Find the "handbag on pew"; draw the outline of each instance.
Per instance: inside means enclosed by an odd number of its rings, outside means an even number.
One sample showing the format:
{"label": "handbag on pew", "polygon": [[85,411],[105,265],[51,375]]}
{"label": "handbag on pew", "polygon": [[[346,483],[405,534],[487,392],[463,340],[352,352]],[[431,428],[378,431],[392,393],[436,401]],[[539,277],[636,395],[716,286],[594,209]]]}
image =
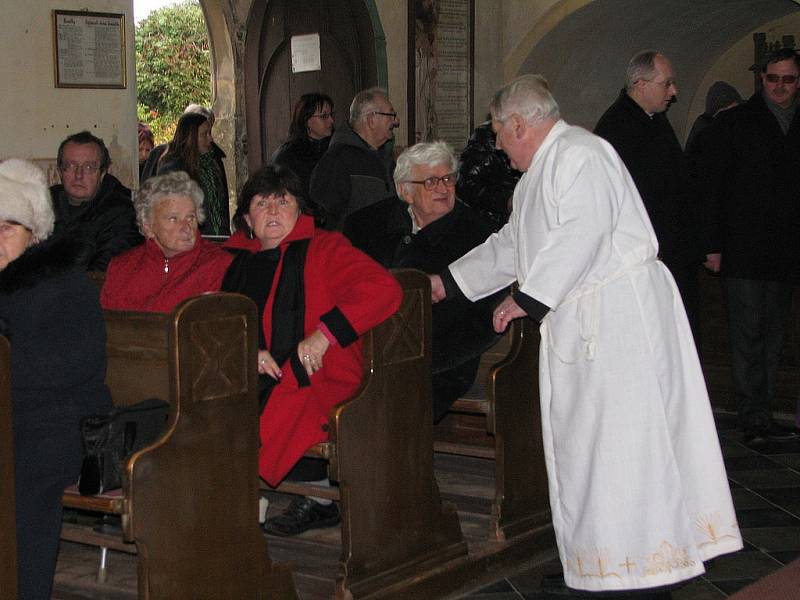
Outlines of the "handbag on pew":
{"label": "handbag on pew", "polygon": [[118,407],[106,414],[89,416],[82,419],[80,424],[84,456],[78,486],[81,495],[95,495],[121,487],[123,465],[128,455],[154,442],[162,433],[169,411],[169,402],[154,398],[145,400],[134,405]]}

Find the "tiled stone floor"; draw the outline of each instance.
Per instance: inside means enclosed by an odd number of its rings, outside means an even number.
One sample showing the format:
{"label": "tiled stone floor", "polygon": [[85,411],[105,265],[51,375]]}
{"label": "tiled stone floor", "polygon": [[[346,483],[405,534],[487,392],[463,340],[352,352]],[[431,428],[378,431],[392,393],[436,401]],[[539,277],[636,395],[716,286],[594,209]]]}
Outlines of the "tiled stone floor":
{"label": "tiled stone floor", "polygon": [[[707,564],[707,572],[673,593],[673,600],[720,600],[800,556],[800,440],[772,443],[757,449],[745,447],[736,429],[734,415],[716,414],[717,425],[739,522],[746,544],[743,550],[735,554],[721,557]],[[57,600],[101,599],[126,600],[135,598],[135,559],[131,556],[114,552],[109,552],[109,581],[103,587],[94,584],[98,554],[96,549],[63,542],[53,598]],[[557,572],[560,568],[555,562],[500,580],[466,597],[462,600],[556,600],[557,597],[541,592],[540,581],[543,574]]]}
{"label": "tiled stone floor", "polygon": [[[745,542],[745,548],[734,554],[720,557],[706,564],[707,572],[673,593],[673,600],[720,600],[762,577],[769,574],[800,556],[800,439],[783,442],[771,442],[760,448],[749,448],[742,444],[742,435],[736,430],[735,415],[717,413],[715,417],[740,528]],[[557,572],[560,568],[556,562],[529,572],[506,578],[467,596],[462,600],[556,600],[564,597],[547,594],[539,590],[542,573]]]}

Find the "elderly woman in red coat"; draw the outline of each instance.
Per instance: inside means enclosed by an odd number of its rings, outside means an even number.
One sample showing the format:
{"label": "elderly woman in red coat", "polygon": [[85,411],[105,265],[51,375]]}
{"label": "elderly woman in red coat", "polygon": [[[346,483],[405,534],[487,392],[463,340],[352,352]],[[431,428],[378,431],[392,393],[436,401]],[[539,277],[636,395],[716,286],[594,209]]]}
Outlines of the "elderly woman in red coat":
{"label": "elderly woman in red coat", "polygon": [[136,194],[134,202],[139,228],[146,239],[145,243],[113,258],[108,268],[100,300],[104,309],[169,312],[184,299],[207,292],[218,291],[226,271],[233,257],[215,244],[202,238],[197,227],[204,221],[203,204],[203,191],[184,171],[149,178]]}
{"label": "elderly woman in red coat", "polygon": [[[304,214],[303,187],[296,174],[282,167],[266,166],[251,176],[240,193],[234,220],[237,230],[226,246],[239,251],[223,283],[223,290],[244,293],[256,301],[262,321],[258,368],[263,382],[259,474],[271,485],[276,485],[285,477],[327,485],[327,474],[325,461],[301,458],[307,448],[326,439],[329,409],[353,395],[362,380],[363,359],[360,335],[392,315],[400,307],[401,289],[389,272],[349,243],[342,234],[315,229],[312,216]],[[285,513],[265,520],[265,531],[278,535],[292,535],[314,527],[334,526],[340,519],[335,505],[320,499],[296,498]]]}

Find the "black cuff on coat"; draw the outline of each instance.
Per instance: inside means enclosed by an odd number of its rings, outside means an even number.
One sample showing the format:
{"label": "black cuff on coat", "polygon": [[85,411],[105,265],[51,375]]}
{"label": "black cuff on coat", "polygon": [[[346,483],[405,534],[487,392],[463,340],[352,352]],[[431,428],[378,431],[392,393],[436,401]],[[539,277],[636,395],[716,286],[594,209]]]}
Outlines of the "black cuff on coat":
{"label": "black cuff on coat", "polygon": [[517,289],[512,294],[514,300],[528,315],[532,319],[538,322],[542,320],[551,309],[546,305],[540,302],[534,298],[524,293]]}
{"label": "black cuff on coat", "polygon": [[442,281],[445,291],[445,299],[454,299],[458,297],[465,297],[448,268],[445,268],[439,275]]}
{"label": "black cuff on coat", "polygon": [[358,334],[338,307],[335,307],[328,312],[322,315],[320,319],[334,336],[341,347],[345,347],[355,342],[358,338]]}

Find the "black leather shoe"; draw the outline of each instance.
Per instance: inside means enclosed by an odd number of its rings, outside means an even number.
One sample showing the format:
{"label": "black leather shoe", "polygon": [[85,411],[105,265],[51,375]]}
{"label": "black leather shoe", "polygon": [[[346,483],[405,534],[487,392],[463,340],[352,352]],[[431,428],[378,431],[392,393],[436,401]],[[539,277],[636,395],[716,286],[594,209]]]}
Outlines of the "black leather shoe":
{"label": "black leather shoe", "polygon": [[306,497],[299,497],[294,499],[283,513],[275,517],[268,518],[263,525],[263,530],[269,534],[283,537],[296,535],[308,530],[318,528],[328,528],[338,525],[340,521],[339,511],[335,503],[324,505]]}

